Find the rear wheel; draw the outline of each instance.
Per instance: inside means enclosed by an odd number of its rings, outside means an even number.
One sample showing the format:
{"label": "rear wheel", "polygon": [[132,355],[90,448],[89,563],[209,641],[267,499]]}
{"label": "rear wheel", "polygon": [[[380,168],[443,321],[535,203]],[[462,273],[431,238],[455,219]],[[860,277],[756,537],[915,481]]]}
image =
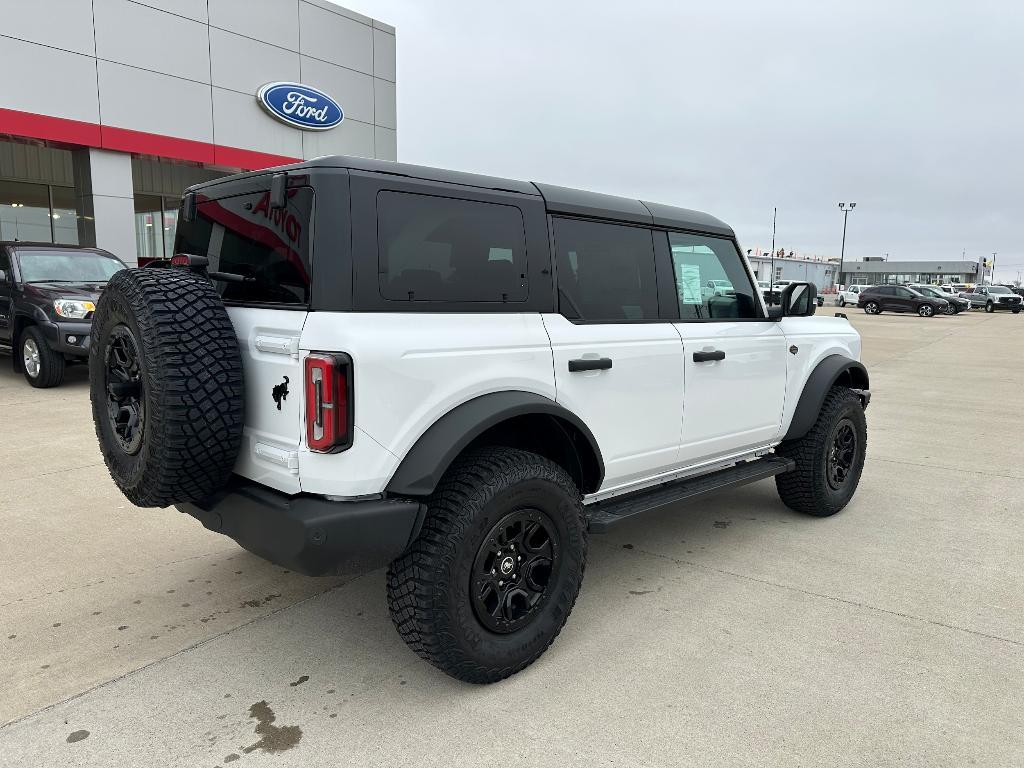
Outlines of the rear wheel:
{"label": "rear wheel", "polygon": [[38,388],[49,388],[57,386],[62,382],[65,371],[65,361],[62,355],[52,350],[47,343],[42,333],[36,327],[28,327],[22,335],[20,341],[20,347],[22,368],[26,379],[31,386]]}
{"label": "rear wheel", "polygon": [[954,315],[959,312],[959,308],[955,305],[951,303],[947,303],[946,307],[943,308],[943,313],[947,315]]}
{"label": "rear wheel", "polygon": [[930,317],[934,315],[934,308],[929,304],[921,304],[918,308],[918,314],[922,317]]}
{"label": "rear wheel", "polygon": [[995,310],[994,303],[990,301],[986,303],[985,307],[985,311],[989,313],[993,313]]}
{"label": "rear wheel", "polygon": [[864,304],[864,310],[866,314],[871,314],[873,315],[880,314],[881,310],[879,304],[873,301],[869,301]]}
{"label": "rear wheel", "polygon": [[859,483],[866,453],[866,422],[863,408],[858,396],[845,387],[833,387],[827,395],[816,422],[809,432],[801,438],[784,443],[775,452],[796,462],[796,469],[776,476],[776,486],[782,501],[794,511],[821,517],[833,515],[845,507],[853,496]]}
{"label": "rear wheel", "polygon": [[587,537],[580,492],[563,469],[542,456],[515,449],[500,447],[477,450],[456,460],[430,499],[421,534],[408,551],[390,564],[387,576],[388,607],[400,636],[418,655],[454,678],[476,683],[490,683],[506,678],[534,662],[554,641],[569,615],[579,591],[586,562]]}

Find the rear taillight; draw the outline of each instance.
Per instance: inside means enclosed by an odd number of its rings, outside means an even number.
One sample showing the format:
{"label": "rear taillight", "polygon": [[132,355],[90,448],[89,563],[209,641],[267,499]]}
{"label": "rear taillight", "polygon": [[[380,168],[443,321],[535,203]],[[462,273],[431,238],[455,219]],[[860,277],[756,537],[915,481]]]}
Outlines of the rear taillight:
{"label": "rear taillight", "polygon": [[313,451],[324,453],[338,452],[351,446],[353,429],[352,420],[353,409],[352,394],[352,360],[345,354],[323,354],[315,353],[306,357],[305,367],[306,431],[308,448]]}

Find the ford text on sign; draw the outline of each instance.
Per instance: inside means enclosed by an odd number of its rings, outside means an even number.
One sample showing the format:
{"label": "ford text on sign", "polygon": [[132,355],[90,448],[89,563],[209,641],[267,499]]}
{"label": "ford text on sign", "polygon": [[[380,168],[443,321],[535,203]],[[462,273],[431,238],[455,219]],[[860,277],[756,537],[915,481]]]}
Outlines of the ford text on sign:
{"label": "ford text on sign", "polygon": [[275,118],[287,124],[306,130],[327,130],[341,123],[344,118],[343,109],[329,96],[320,90],[297,83],[285,82],[274,82],[263,85],[257,92],[257,98],[263,108]]}

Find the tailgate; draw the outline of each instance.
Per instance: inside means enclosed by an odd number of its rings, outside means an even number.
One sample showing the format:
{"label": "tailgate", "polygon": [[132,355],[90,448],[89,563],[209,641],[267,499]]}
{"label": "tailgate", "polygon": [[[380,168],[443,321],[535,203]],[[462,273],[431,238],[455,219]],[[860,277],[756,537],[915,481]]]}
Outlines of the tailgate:
{"label": "tailgate", "polygon": [[298,452],[302,443],[303,425],[303,405],[302,370],[298,347],[300,334],[307,315],[306,311],[239,307],[229,307],[228,311],[235,328],[242,356],[245,381],[245,422],[241,452],[235,467],[237,474],[286,493],[297,493],[301,490],[298,471]]}

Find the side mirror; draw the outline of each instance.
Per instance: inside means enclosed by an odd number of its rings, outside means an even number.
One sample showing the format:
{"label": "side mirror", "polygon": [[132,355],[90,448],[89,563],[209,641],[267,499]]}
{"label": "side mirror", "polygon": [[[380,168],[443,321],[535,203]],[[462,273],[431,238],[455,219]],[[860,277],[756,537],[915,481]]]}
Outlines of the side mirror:
{"label": "side mirror", "polygon": [[817,306],[817,290],[814,284],[806,282],[795,282],[790,284],[783,290],[781,300],[782,316],[814,316]]}

